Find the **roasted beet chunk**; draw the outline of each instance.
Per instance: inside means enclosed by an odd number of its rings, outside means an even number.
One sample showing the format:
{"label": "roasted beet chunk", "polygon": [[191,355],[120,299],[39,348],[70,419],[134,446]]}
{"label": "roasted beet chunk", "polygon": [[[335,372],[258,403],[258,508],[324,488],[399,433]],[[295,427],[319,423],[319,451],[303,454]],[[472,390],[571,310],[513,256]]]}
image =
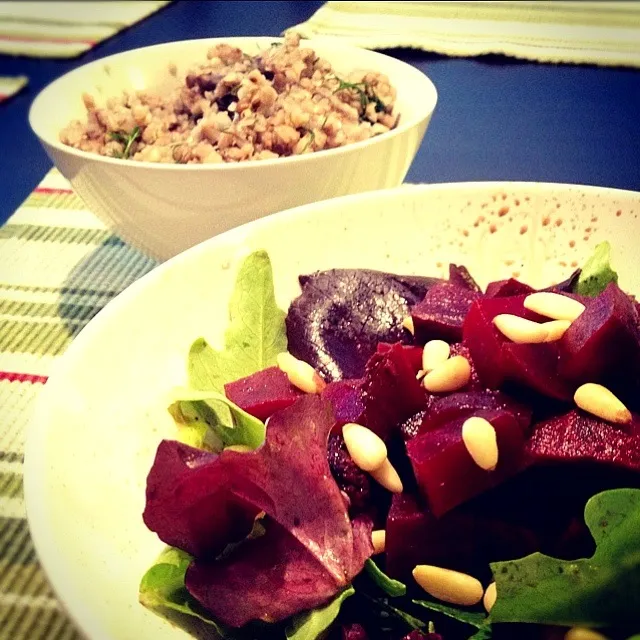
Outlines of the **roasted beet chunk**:
{"label": "roasted beet chunk", "polygon": [[464,322],[464,344],[468,347],[480,380],[486,386],[492,389],[498,389],[507,381],[513,382],[551,398],[559,400],[570,400],[572,390],[560,376],[557,369],[558,351],[558,343],[532,344],[516,344],[507,339],[493,324],[493,319],[499,314],[511,314],[535,321],[544,321],[545,319],[524,308],[525,294],[511,297],[484,298],[473,304]]}
{"label": "roasted beet chunk", "polygon": [[573,410],[563,415],[541,422],[534,426],[531,436],[526,445],[527,453],[535,463],[563,462],[568,463],[590,461],[613,465],[617,467],[640,471],[640,418],[635,414],[631,423],[627,425],[615,425],[577,410]]}
{"label": "roasted beet chunk", "polygon": [[365,408],[361,420],[363,424],[385,439],[395,430],[399,428],[402,422],[425,407],[427,399],[425,390],[416,379],[410,353],[400,344],[396,344],[387,349],[373,354],[366,366],[365,376],[362,384],[363,400]]}
{"label": "roasted beet chunk", "polygon": [[481,292],[481,289],[465,266],[461,265],[449,264],[449,282],[454,285],[466,288],[472,291]]}
{"label": "roasted beet chunk", "polygon": [[438,428],[422,434],[407,443],[407,450],[420,491],[434,515],[438,517],[489,488],[495,486],[514,474],[523,467],[524,434],[520,424],[514,415],[504,410],[486,410],[474,414],[489,421],[496,431],[499,454],[498,467],[492,471],[484,471],[473,461],[462,439],[462,426],[466,418],[454,420]]}
{"label": "roasted beet chunk", "polygon": [[369,270],[347,269],[335,269],[300,277],[302,293],[290,306],[286,321],[289,350],[292,354],[314,366],[327,381],[362,377],[367,360],[374,353],[379,342],[412,342],[412,336],[401,324],[403,319],[409,315],[411,307],[423,298],[430,287],[441,280],[433,278],[405,277]]}
{"label": "roasted beet chunk", "polygon": [[529,407],[519,402],[502,392],[498,391],[484,390],[486,391],[471,391],[454,393],[434,399],[431,403],[418,430],[419,434],[435,429],[447,423],[460,418],[466,418],[481,410],[496,410],[503,409],[514,415],[524,431],[530,426],[532,412]]}
{"label": "roasted beet chunk", "polygon": [[434,286],[429,290],[423,300],[414,306],[411,311],[414,325],[416,340],[422,344],[431,339],[441,339],[451,342],[459,342],[462,338],[462,329],[465,318],[473,302],[481,297],[480,293],[471,289],[449,283],[442,283]]}
{"label": "roasted beet chunk", "polygon": [[225,385],[225,395],[233,402],[248,413],[264,421],[276,411],[283,409],[290,405],[304,393],[291,385],[286,374],[277,367],[271,367],[241,379]]}
{"label": "roasted beet chunk", "polygon": [[341,490],[348,496],[350,502],[349,507],[349,513],[353,516],[360,513],[367,512],[371,506],[371,481],[368,475],[356,466],[347,451],[342,435],[331,435],[328,442],[328,461],[332,474]]}
{"label": "roasted beet chunk", "polygon": [[369,637],[365,629],[361,625],[356,623],[351,624],[347,625],[343,625],[341,634],[342,640],[368,640]]}
{"label": "roasted beet chunk", "polygon": [[513,278],[492,282],[487,285],[485,296],[489,298],[504,297],[508,297],[532,293],[535,291],[532,287]]}
{"label": "roasted beet chunk", "polygon": [[638,315],[634,303],[615,283],[611,283],[601,294],[594,298],[585,300],[586,309],[572,324],[559,342],[559,370],[562,376],[575,383],[601,381],[623,369],[627,370],[637,368],[635,364],[640,356],[640,335],[638,329]]}
{"label": "roasted beet chunk", "polygon": [[526,527],[468,510],[456,509],[437,519],[427,506],[412,494],[398,494],[393,497],[386,524],[386,569],[388,574],[398,579],[410,581],[412,569],[418,564],[431,564],[480,575],[488,572],[488,564],[493,561],[520,557],[538,550],[538,542],[535,534]]}

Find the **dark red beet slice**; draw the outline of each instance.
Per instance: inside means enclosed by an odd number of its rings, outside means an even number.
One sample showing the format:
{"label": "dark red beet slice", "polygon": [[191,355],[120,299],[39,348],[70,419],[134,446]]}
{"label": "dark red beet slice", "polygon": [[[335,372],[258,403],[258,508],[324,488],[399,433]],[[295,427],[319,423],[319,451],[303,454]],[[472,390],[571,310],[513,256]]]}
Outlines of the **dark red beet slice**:
{"label": "dark red beet slice", "polygon": [[518,383],[543,395],[556,400],[567,401],[571,399],[573,388],[558,374],[558,348],[557,343],[540,344],[526,344],[504,343],[501,349],[501,358],[505,379]]}
{"label": "dark red beet slice", "polygon": [[503,280],[495,281],[488,284],[486,289],[485,296],[489,298],[504,297],[508,297],[520,295],[525,295],[535,291],[532,287],[513,278]]}
{"label": "dark red beet slice", "polygon": [[493,323],[493,318],[501,314],[512,314],[534,321],[544,321],[545,319],[524,308],[523,304],[526,294],[510,297],[486,298],[474,303],[465,321],[464,328],[464,344],[468,347],[480,380],[483,384],[492,389],[498,389],[507,381],[517,382],[528,388],[554,399],[565,400],[571,398],[571,390],[557,372],[558,347],[556,343],[538,344],[533,345],[513,343],[503,336]]}
{"label": "dark red beet slice", "polygon": [[382,352],[374,353],[367,364],[362,389],[365,409],[359,421],[383,438],[387,438],[405,420],[426,406],[427,399],[425,390],[416,378],[411,359],[401,344],[397,343]]}
{"label": "dark red beet slice", "polygon": [[290,405],[304,393],[290,384],[286,374],[277,367],[270,367],[239,380],[229,383],[224,386],[226,397],[248,413],[264,421],[276,411],[283,409]]}
{"label": "dark red beet slice", "polygon": [[493,324],[493,318],[498,315],[508,313],[534,320],[539,318],[524,308],[523,303],[525,295],[511,297],[499,298],[484,298],[473,303],[465,319],[463,327],[463,342],[468,347],[480,379],[485,386],[494,389],[499,388],[504,381],[506,373],[501,357],[501,347],[507,340]]}
{"label": "dark red beet slice", "polygon": [[499,453],[498,467],[493,471],[486,471],[477,466],[469,454],[462,440],[462,428],[465,418],[457,419],[438,428],[420,435],[407,443],[407,451],[420,491],[427,501],[434,515],[438,517],[476,495],[498,484],[521,469],[523,465],[524,436],[522,428],[513,414],[503,410],[479,411],[475,414],[490,421],[496,430]]}
{"label": "dark red beet slice", "polygon": [[611,283],[599,296],[586,300],[586,309],[572,324],[559,342],[559,370],[562,376],[575,383],[600,381],[622,369],[633,368],[632,363],[636,362],[640,354],[640,335],[638,329],[638,315],[633,302],[615,283]]}
{"label": "dark red beet slice", "polygon": [[345,424],[351,422],[357,422],[360,418],[365,408],[361,390],[362,380],[346,380],[329,383],[322,392],[322,397],[331,402],[336,422],[333,431],[337,431]]}
{"label": "dark red beet slice", "polygon": [[342,637],[342,640],[369,640],[369,637],[366,631],[362,625],[356,623],[352,623],[347,625],[343,625],[341,633]]}
{"label": "dark red beet slice", "polygon": [[[423,347],[419,345],[402,345],[403,351],[413,371],[417,374],[422,367],[422,359]],[[377,345],[376,351],[380,353],[386,353],[392,348],[392,344],[382,342]]]}
{"label": "dark red beet slice", "polygon": [[536,424],[526,445],[527,454],[534,463],[591,461],[613,465],[617,467],[640,471],[640,416],[634,415],[630,425],[615,425],[577,410],[573,410],[568,413]]}
{"label": "dark red beet slice", "polygon": [[482,293],[449,283],[442,283],[434,286],[429,290],[423,300],[414,306],[410,312],[413,319],[415,337],[418,342],[422,344],[431,339],[441,339],[451,342],[459,342],[462,338],[462,329],[465,318],[473,302],[481,297]]}
{"label": "dark red beet slice", "polygon": [[349,512],[352,517],[371,510],[371,481],[370,476],[357,467],[348,453],[341,434],[334,434],[329,437],[327,456],[330,469],[339,487],[349,497]]}
{"label": "dark red beet slice", "polygon": [[347,422],[355,422],[365,425],[385,439],[405,420],[426,406],[427,394],[416,377],[416,360],[421,348],[397,344],[381,344],[367,363],[364,378],[357,380],[347,380],[331,383],[324,390],[322,396],[331,402],[336,416],[335,433]]}
{"label": "dark red beet slice", "polygon": [[439,518],[434,517],[431,511],[411,494],[400,494],[393,497],[386,524],[386,572],[393,577],[402,580],[410,580],[412,568],[419,564],[430,564],[473,573],[478,576],[478,570],[488,572],[488,564],[499,559],[516,558],[538,550],[538,542],[535,534],[525,527],[495,519],[484,518],[481,514],[456,509]]}
{"label": "dark red beet slice", "polygon": [[481,410],[505,410],[512,414],[518,421],[523,431],[527,429],[531,422],[532,412],[531,408],[513,399],[506,394],[499,391],[485,390],[453,393],[449,395],[436,398],[430,405],[417,431],[416,435],[438,428],[447,423],[460,418],[466,418]]}
{"label": "dark red beet slice", "polygon": [[327,381],[362,377],[367,360],[374,353],[379,342],[414,342],[411,334],[402,327],[402,320],[409,315],[411,307],[423,298],[430,287],[443,280],[413,276],[402,276],[364,269],[336,269],[299,277],[303,293],[291,303],[286,319],[288,347],[292,354],[314,366]]}
{"label": "dark red beet slice", "polygon": [[477,292],[481,292],[481,289],[466,267],[462,265],[449,264],[449,283]]}

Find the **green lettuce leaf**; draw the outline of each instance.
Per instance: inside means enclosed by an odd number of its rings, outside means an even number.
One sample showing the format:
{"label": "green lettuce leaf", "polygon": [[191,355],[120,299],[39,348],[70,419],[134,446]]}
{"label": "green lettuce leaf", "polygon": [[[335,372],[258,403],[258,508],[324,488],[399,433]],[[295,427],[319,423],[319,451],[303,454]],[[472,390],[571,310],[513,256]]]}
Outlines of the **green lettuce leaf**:
{"label": "green lettuce leaf", "polygon": [[194,441],[200,440],[200,447],[218,451],[225,447],[236,445],[244,445],[256,450],[264,442],[266,427],[262,421],[252,416],[230,401],[222,394],[215,391],[202,391],[190,389],[175,390],[176,401],[168,408],[170,413],[181,429],[193,429],[191,436]]}
{"label": "green lettuce leaf", "polygon": [[575,286],[575,293],[587,296],[596,296],[604,290],[609,283],[618,281],[618,275],[611,267],[611,248],[609,242],[602,242],[596,246],[595,251],[582,268],[578,281]]}
{"label": "green lettuce leaf", "polygon": [[490,615],[491,622],[516,622],[595,627],[614,625],[623,627],[637,624],[640,608],[640,489],[616,489],[598,494],[589,500],[585,509],[585,521],[596,543],[596,551],[591,558],[572,561],[559,560],[542,554],[536,553],[519,560],[495,563],[491,566],[497,586],[498,597]]}
{"label": "green lettuce leaf", "polygon": [[471,611],[452,606],[430,601],[420,600],[413,600],[412,602],[427,609],[440,613],[462,623],[475,627],[477,630],[470,638],[477,640],[483,640],[491,638],[491,629],[487,615],[483,612]]}
{"label": "green lettuce leaf", "polygon": [[323,636],[336,619],[339,614],[343,601],[355,593],[354,588],[350,586],[337,595],[334,599],[325,606],[316,608],[294,616],[291,623],[286,630],[286,636],[287,640],[315,640]]}
{"label": "green lettuce leaf", "polygon": [[278,308],[275,299],[271,263],[267,253],[261,250],[249,255],[239,269],[229,307],[229,325],[225,334],[224,351],[217,351],[202,338],[197,339],[191,347],[188,359],[189,386],[201,390],[215,390],[224,394],[224,384],[234,381],[275,364],[277,354],[287,349],[285,321],[285,312]]}
{"label": "green lettuce leaf", "polygon": [[392,579],[381,570],[373,560],[368,559],[365,564],[365,571],[374,583],[390,596],[397,597],[405,595],[407,590],[406,585],[399,581]]}
{"label": "green lettuce leaf", "polygon": [[168,546],[158,558],[156,562],[143,576],[139,590],[139,601],[146,607],[152,609],[169,609],[198,619],[213,627],[218,634],[224,638],[232,637],[227,629],[210,618],[202,610],[197,601],[190,595],[185,587],[185,577],[186,571],[191,561],[191,556],[185,552]]}

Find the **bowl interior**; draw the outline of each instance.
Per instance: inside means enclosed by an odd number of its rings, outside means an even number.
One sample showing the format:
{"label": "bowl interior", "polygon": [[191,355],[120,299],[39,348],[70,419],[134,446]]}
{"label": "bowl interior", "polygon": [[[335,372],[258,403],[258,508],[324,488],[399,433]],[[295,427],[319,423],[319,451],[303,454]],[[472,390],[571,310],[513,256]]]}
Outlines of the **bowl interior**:
{"label": "bowl interior", "polygon": [[514,274],[535,285],[566,277],[600,241],[610,239],[622,287],[640,294],[636,239],[640,233],[640,194],[593,188],[503,183],[499,184],[408,187],[314,204],[241,227],[198,246],[157,268],[109,304],[74,341],[44,390],[28,435],[25,484],[28,516],[36,547],[54,587],[88,637],[123,640],[150,637],[160,640],[186,637],[185,633],[144,609],[137,601],[139,579],[163,546],[142,524],[145,479],[160,439],[174,433],[162,397],[172,386],[184,383],[185,355],[192,340],[201,335],[218,344],[226,325],[226,308],[239,260],[249,251],[264,247],[272,258],[278,302],[284,309],[297,292],[297,274],[330,267],[366,267],[398,272],[443,275],[449,262],[464,263],[481,282]]}
{"label": "bowl interior", "polygon": [[[63,149],[70,149],[58,141],[60,130],[74,119],[84,120],[86,112],[82,99],[83,92],[92,94],[100,106],[110,97],[121,95],[123,90],[149,90],[155,92],[169,91],[180,83],[189,69],[206,60],[206,52],[215,44],[223,42],[237,46],[250,55],[255,55],[280,39],[271,37],[244,37],[194,40],[169,43],[147,47],[107,57],[77,68],[51,83],[35,99],[29,116],[31,125],[38,136],[48,143]],[[304,46],[308,46],[330,62],[337,73],[358,70],[374,70],[387,74],[398,91],[396,111],[401,114],[400,128],[408,127],[432,111],[436,102],[436,89],[426,76],[412,66],[379,53],[322,39],[305,42]],[[175,76],[168,70],[171,64],[177,65],[177,72]]]}

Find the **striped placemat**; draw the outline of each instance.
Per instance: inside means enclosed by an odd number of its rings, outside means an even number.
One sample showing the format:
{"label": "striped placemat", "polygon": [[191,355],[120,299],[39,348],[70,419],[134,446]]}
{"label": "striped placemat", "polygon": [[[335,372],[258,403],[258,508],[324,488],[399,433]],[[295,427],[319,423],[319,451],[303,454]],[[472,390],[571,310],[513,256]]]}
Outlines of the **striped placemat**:
{"label": "striped placemat", "polygon": [[5,640],[69,640],[81,637],[55,597],[37,560],[27,526],[23,493],[23,462],[25,431],[39,393],[46,381],[53,362],[62,355],[74,337],[103,306],[129,284],[154,267],[156,263],[112,235],[84,205],[58,171],[52,170],[17,211],[0,230],[0,569],[0,639]]}
{"label": "striped placemat", "polygon": [[367,48],[410,47],[452,56],[475,56],[483,54],[504,54],[519,58],[545,62],[583,63],[640,67],[640,2],[594,2],[582,0],[577,2],[545,1],[491,2],[487,1],[457,2],[327,2],[306,22],[291,28],[306,37],[338,37]]}
{"label": "striped placemat", "polygon": [[167,4],[169,0],[141,0],[121,1],[108,0],[104,1],[81,1],[61,2],[57,1],[31,2],[0,1],[0,53],[41,58],[70,58],[81,54],[127,27],[143,19]]}
{"label": "striped placemat", "polygon": [[0,102],[5,100],[14,95],[27,85],[29,79],[25,76],[21,75],[22,76],[0,76]]}

